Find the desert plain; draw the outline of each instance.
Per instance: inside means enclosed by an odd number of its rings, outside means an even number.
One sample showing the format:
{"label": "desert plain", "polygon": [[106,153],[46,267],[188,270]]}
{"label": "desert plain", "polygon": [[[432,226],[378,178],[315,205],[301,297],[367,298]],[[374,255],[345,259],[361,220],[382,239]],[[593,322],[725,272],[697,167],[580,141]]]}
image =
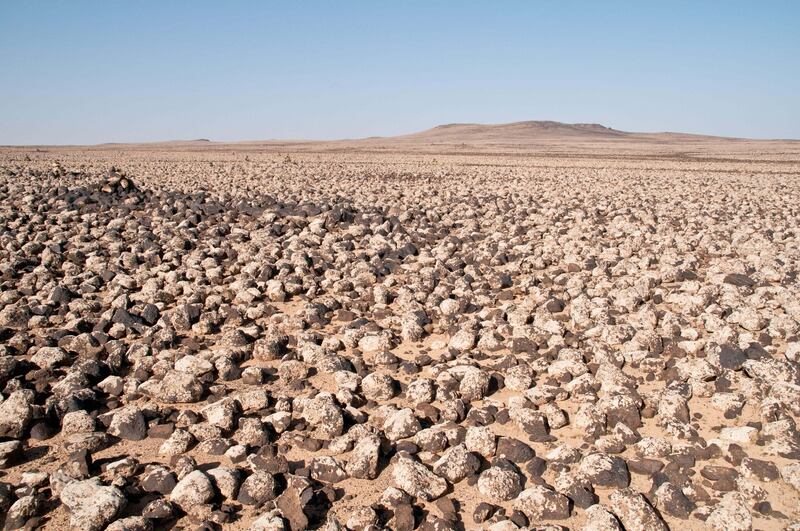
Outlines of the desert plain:
{"label": "desert plain", "polygon": [[0,148],[0,518],[5,529],[61,529],[412,530],[800,530],[800,142],[712,138],[679,134],[630,134],[594,125],[525,122],[501,126],[451,125],[408,136],[332,142],[185,142]]}

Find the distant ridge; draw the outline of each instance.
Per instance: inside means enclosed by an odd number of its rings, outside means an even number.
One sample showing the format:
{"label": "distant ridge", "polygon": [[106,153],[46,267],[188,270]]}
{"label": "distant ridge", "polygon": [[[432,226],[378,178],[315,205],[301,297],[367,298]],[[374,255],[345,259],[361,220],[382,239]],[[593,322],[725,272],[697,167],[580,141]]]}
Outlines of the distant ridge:
{"label": "distant ridge", "polygon": [[554,121],[537,121],[531,120],[501,124],[456,123],[440,125],[428,130],[416,134],[424,134],[432,131],[461,129],[468,128],[490,130],[510,130],[527,131],[568,132],[580,134],[595,133],[628,134],[600,124],[594,123],[577,123],[571,124]]}
{"label": "distant ridge", "polygon": [[380,140],[408,143],[483,144],[518,144],[522,145],[541,142],[558,141],[581,141],[626,140],[659,141],[674,140],[695,141],[724,138],[683,133],[637,133],[618,130],[598,123],[565,123],[554,121],[536,121],[532,120],[501,124],[455,123],[440,125],[427,130],[410,134],[391,137],[384,137]]}
{"label": "distant ridge", "polygon": [[591,123],[582,123],[570,124],[553,121],[523,121],[505,124],[456,123],[440,125],[430,129],[416,133],[393,138],[397,140],[407,140],[440,142],[493,143],[497,142],[510,143],[526,143],[526,141],[554,138],[580,137],[588,139],[611,138],[624,138],[631,134],[599,124]]}
{"label": "distant ridge", "polygon": [[149,142],[109,142],[97,144],[99,146],[117,146],[140,145],[187,145],[200,143],[204,144],[208,143],[212,143],[211,140],[204,138],[197,138],[199,139],[181,140],[151,141]]}

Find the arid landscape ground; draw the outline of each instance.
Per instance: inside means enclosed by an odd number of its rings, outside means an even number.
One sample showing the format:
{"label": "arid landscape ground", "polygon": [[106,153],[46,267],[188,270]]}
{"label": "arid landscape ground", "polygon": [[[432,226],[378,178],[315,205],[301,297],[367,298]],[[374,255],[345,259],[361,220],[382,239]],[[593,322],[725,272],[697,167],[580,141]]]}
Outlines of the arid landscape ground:
{"label": "arid landscape ground", "polygon": [[331,142],[182,142],[64,147],[0,147],[0,507],[4,528],[143,530],[149,529],[334,530],[564,529],[585,530],[800,530],[800,141],[756,141],[673,134],[632,134],[593,125],[524,122],[504,126],[450,125],[403,137]]}

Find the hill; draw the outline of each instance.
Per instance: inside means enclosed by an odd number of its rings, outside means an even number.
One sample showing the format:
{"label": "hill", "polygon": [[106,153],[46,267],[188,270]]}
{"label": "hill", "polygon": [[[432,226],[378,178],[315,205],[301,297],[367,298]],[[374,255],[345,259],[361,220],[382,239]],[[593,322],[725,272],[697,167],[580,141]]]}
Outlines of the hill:
{"label": "hill", "polygon": [[440,125],[425,131],[404,135],[363,140],[372,141],[415,143],[468,144],[472,145],[489,144],[508,144],[521,145],[544,142],[558,142],[603,141],[607,140],[616,141],[628,140],[637,141],[688,141],[717,140],[723,138],[683,133],[637,133],[618,130],[597,123],[579,123],[571,124],[553,121],[523,121],[505,124],[459,123]]}

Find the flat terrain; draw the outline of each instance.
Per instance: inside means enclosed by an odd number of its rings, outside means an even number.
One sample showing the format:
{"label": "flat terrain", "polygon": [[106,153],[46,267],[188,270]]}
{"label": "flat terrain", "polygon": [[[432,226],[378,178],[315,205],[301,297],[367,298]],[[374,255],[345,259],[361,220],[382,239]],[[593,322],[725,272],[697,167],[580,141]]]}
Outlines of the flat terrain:
{"label": "flat terrain", "polygon": [[6,526],[121,530],[220,527],[228,529],[624,529],[800,529],[800,281],[800,142],[735,140],[674,134],[632,134],[596,126],[527,122],[504,126],[452,125],[405,137],[331,142],[184,142],[0,149],[0,510]]}

